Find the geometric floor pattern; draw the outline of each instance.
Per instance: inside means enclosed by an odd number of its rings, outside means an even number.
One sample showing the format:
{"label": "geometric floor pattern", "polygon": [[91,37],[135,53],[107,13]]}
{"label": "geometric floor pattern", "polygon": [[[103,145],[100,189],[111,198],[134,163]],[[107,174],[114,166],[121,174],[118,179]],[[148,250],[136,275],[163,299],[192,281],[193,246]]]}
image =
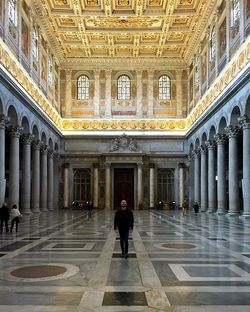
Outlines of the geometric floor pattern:
{"label": "geometric floor pattern", "polygon": [[129,259],[121,258],[118,235],[113,229],[114,211],[96,210],[89,221],[85,211],[62,211],[24,216],[17,234],[3,233],[0,237],[0,312],[95,312],[137,312],[170,311],[183,312],[214,311],[241,312],[250,311],[250,220],[205,213],[195,214],[191,212],[184,216],[178,211],[166,211],[154,210],[134,211],[135,226],[129,240]]}

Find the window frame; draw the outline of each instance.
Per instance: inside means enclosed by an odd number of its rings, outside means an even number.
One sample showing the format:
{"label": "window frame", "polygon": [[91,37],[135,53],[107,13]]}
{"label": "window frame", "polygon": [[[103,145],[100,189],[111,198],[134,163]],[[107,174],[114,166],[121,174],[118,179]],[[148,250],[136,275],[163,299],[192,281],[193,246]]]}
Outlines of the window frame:
{"label": "window frame", "polygon": [[[161,100],[171,100],[171,80],[169,76],[165,74],[162,74],[158,79],[158,99]],[[164,89],[166,89],[166,92],[164,92]],[[165,79],[166,77],[166,80],[162,80]]]}
{"label": "window frame", "polygon": [[[89,77],[85,74],[81,74],[77,79],[77,100],[89,100],[89,85],[90,87]],[[84,80],[81,79],[84,78]]]}
{"label": "window frame", "polygon": [[122,101],[131,100],[131,80],[129,76],[125,74],[121,74],[117,79],[117,99],[118,101]]}

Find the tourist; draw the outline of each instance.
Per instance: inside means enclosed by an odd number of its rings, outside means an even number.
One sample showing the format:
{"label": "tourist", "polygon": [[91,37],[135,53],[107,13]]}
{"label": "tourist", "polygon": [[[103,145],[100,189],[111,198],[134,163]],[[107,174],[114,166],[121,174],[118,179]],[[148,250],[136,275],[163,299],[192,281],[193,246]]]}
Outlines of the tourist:
{"label": "tourist", "polygon": [[11,228],[10,232],[12,232],[14,225],[15,223],[16,225],[16,232],[18,232],[18,225],[20,221],[20,219],[22,216],[16,204],[14,204],[12,208],[10,213],[11,219]]}
{"label": "tourist", "polygon": [[127,208],[127,204],[126,200],[122,200],[121,203],[121,208],[118,209],[115,215],[114,224],[114,230],[118,229],[120,237],[120,248],[121,246],[122,257],[128,258],[128,243],[129,233],[130,229],[131,231],[133,230],[134,220],[133,214],[131,210]]}
{"label": "tourist", "polygon": [[9,209],[6,204],[5,202],[0,209],[0,233],[2,234],[4,224],[5,224],[6,232],[6,233],[9,232],[8,224],[10,215],[9,210]]}

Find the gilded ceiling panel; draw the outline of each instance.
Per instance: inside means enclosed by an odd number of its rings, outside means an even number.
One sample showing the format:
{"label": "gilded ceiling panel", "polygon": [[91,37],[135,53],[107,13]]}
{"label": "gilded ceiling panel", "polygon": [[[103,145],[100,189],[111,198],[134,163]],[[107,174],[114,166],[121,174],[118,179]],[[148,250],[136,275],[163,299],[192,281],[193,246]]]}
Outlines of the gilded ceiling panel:
{"label": "gilded ceiling panel", "polygon": [[78,59],[78,61],[88,58],[97,59],[106,56],[110,58],[146,58],[154,59],[169,58],[173,62],[187,61],[194,53],[207,21],[214,10],[216,0],[98,0],[33,0],[34,12],[38,12],[37,20],[41,21],[54,51],[59,59],[65,63]]}

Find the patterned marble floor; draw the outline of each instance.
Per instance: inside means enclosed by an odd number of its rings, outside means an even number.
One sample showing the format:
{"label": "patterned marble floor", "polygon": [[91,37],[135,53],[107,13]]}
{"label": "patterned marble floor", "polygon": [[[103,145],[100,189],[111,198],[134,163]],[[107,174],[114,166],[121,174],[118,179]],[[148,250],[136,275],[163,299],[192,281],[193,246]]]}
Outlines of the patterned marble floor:
{"label": "patterned marble floor", "polygon": [[190,213],[183,217],[180,212],[152,211],[154,210],[135,211],[135,228],[129,241],[129,259],[120,258],[119,240],[113,229],[113,212],[103,211],[94,211],[92,219],[88,220],[85,211],[63,211],[25,216],[20,226],[20,232],[16,234],[5,233],[0,236],[0,312],[16,311],[35,312],[96,312],[178,311],[182,312],[211,311],[244,312],[250,310],[250,221],[205,213],[197,215]]}

